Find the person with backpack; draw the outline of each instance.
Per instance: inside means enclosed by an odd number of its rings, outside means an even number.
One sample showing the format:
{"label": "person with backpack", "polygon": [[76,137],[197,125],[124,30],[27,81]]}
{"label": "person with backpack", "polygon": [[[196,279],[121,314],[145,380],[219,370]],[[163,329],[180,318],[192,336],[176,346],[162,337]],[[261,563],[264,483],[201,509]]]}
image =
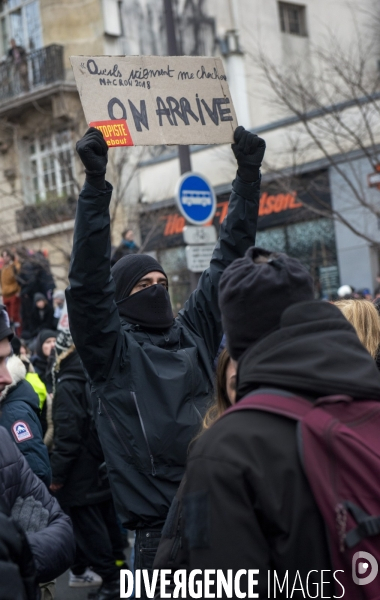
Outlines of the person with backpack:
{"label": "person with backpack", "polygon": [[[251,247],[244,257],[235,261],[225,271],[221,279],[219,297],[223,323],[230,355],[238,362],[236,404],[225,412],[214,425],[197,440],[189,455],[183,501],[182,538],[188,549],[188,569],[215,569],[240,571],[240,591],[247,594],[249,569],[258,569],[251,588],[261,598],[283,597],[302,598],[378,598],[380,584],[367,578],[366,569],[376,571],[376,559],[380,560],[380,494],[377,474],[380,467],[380,376],[373,359],[361,343],[354,329],[335,305],[314,299],[312,278],[300,262],[285,255]],[[353,576],[352,562],[356,571],[355,577],[367,584],[359,587]]]}
{"label": "person with backpack", "polygon": [[78,355],[69,332],[59,331],[55,346],[57,356],[53,371],[55,387],[53,402],[53,417],[54,431],[53,448],[51,456],[52,480],[50,490],[54,492],[62,507],[72,519],[77,548],[76,562],[70,568],[69,587],[99,586],[103,583],[95,596],[96,600],[106,600],[119,591],[120,568],[127,568],[123,551],[123,541],[118,525],[106,471],[103,454],[97,434],[92,412],[89,386]]}

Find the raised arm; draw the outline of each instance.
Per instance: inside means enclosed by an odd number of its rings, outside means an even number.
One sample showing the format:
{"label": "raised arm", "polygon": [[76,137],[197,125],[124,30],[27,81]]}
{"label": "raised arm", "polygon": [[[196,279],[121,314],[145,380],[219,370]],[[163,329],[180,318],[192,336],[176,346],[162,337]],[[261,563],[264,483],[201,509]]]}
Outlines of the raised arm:
{"label": "raised arm", "polygon": [[202,275],[199,281],[197,289],[192,293],[184,308],[179,314],[179,319],[204,339],[210,355],[211,360],[215,357],[223,335],[220,312],[218,304],[218,288],[220,278],[224,270],[232,261],[243,256],[248,248],[255,244],[258,215],[260,191],[260,167],[265,151],[265,142],[257,136],[247,131],[242,127],[238,127],[235,132],[235,143],[232,148],[238,163],[238,174],[232,185],[227,217],[222,224],[218,241],[214,250],[210,266]]}
{"label": "raised arm", "polygon": [[86,182],[79,196],[76,214],[72,257],[69,274],[69,286],[66,291],[66,295],[70,326],[75,345],[86,369],[92,380],[100,382],[105,380],[117,346],[117,341],[121,339],[120,321],[114,298],[114,284],[110,274],[110,260],[111,254],[109,205],[111,200],[112,186],[105,181],[108,148],[101,133],[94,128],[90,128],[76,146],[86,172]]}

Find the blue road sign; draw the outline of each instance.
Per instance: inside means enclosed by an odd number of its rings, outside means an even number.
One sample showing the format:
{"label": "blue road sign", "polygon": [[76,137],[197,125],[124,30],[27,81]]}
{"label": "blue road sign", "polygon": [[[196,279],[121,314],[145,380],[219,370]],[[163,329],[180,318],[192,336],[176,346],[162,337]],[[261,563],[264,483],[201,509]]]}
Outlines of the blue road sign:
{"label": "blue road sign", "polygon": [[216,199],[212,186],[206,177],[198,173],[188,172],[181,176],[176,187],[175,196],[177,205],[181,213],[190,224],[197,225],[202,225],[209,222],[214,216],[216,208]]}

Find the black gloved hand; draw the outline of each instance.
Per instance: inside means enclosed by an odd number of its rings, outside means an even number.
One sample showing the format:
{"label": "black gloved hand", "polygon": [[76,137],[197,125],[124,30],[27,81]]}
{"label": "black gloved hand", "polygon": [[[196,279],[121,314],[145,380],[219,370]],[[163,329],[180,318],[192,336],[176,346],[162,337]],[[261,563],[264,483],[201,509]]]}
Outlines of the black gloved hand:
{"label": "black gloved hand", "polygon": [[76,145],[76,149],[85,168],[87,182],[100,190],[105,188],[105,176],[108,159],[108,147],[104,139],[102,134],[97,128],[90,127],[80,141],[78,141]]}
{"label": "black gloved hand", "polygon": [[18,497],[12,508],[11,517],[21,528],[25,532],[37,532],[47,527],[49,518],[49,511],[43,507],[41,502],[36,500],[33,496],[29,496],[25,498]]}
{"label": "black gloved hand", "polygon": [[255,134],[251,133],[241,126],[240,126],[235,129],[234,136],[235,143],[231,145],[233,151],[238,163],[238,174],[245,182],[250,183],[257,181],[259,178],[259,171],[265,151],[266,145],[264,140]]}

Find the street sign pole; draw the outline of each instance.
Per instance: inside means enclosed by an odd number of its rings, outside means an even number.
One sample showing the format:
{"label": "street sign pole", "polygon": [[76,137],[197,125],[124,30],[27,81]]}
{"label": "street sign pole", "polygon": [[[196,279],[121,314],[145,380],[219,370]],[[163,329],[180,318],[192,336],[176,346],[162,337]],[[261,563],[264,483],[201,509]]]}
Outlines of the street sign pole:
{"label": "street sign pole", "polygon": [[[172,0],[164,0],[164,8],[166,27],[167,38],[168,54],[171,56],[178,56],[178,50],[176,37],[175,26],[172,4]],[[180,169],[181,175],[191,171],[191,162],[189,146],[185,145],[178,145],[178,152],[180,164]]]}
{"label": "street sign pole", "polygon": [[179,210],[189,224],[184,228],[183,235],[186,245],[186,257],[187,267],[190,272],[192,290],[197,287],[200,274],[209,266],[213,250],[217,237],[215,227],[210,224],[214,216],[216,208],[216,199],[212,185],[207,178],[200,174],[191,172],[182,175],[177,184],[175,194],[176,202]]}

